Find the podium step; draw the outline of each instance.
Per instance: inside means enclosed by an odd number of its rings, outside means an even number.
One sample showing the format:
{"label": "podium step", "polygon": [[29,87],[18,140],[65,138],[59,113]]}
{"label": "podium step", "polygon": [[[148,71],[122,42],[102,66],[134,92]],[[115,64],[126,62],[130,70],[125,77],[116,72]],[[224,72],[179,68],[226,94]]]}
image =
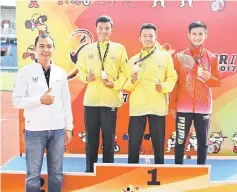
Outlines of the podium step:
{"label": "podium step", "polygon": [[[210,182],[210,171],[211,167],[207,165],[203,166],[189,165],[156,165],[146,164],[142,165],[128,164],[95,164],[95,173],[68,173],[64,174],[63,183],[63,192],[117,192],[129,192],[133,191],[140,192],[146,191],[147,192],[159,192],[167,191],[171,192],[196,191],[203,191],[203,192],[224,190],[230,192],[237,192],[237,182]],[[7,192],[16,192],[24,191],[25,177],[25,172],[10,172],[1,174],[2,180],[2,191]],[[47,174],[42,174],[42,182],[41,192],[47,192]]]}

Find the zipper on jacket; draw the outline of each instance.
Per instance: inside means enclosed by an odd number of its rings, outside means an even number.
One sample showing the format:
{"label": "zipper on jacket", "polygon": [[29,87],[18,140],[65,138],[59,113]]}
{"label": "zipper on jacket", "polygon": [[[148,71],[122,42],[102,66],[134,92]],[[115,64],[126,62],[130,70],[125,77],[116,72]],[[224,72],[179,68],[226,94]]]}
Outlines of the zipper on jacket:
{"label": "zipper on jacket", "polygon": [[168,100],[167,95],[169,94],[165,93],[164,95],[165,103],[165,114],[169,113],[168,112]]}
{"label": "zipper on jacket", "polygon": [[[194,92],[193,105],[193,113],[195,113],[196,107],[196,90],[197,76],[197,70],[196,70],[195,74],[194,87]],[[195,68],[197,69],[197,67]]]}
{"label": "zipper on jacket", "polygon": [[100,105],[103,103],[104,106],[103,99],[104,101],[103,94],[104,96],[103,92],[104,94],[106,89],[105,85],[103,85],[102,79],[100,83],[101,85],[98,86],[102,86],[101,95]]}

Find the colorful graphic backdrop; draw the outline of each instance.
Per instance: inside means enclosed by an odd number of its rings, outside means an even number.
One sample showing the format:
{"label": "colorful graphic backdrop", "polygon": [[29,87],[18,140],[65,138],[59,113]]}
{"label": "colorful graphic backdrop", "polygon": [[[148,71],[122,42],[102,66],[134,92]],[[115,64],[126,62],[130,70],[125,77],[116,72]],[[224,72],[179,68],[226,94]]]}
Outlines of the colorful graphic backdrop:
{"label": "colorful graphic backdrop", "polygon": [[[237,79],[236,67],[237,63],[237,51],[236,47],[237,37],[237,15],[236,13],[237,1],[224,1],[224,3],[220,3],[216,1],[192,1],[193,8],[189,6],[187,1],[185,7],[180,7],[181,1],[165,1],[165,8],[160,6],[160,2],[156,7],[156,1],[133,1],[129,0],[119,1],[93,1],[87,0],[75,1],[23,1],[17,0],[17,26],[18,48],[18,63],[20,68],[32,62],[35,57],[33,49],[34,41],[35,37],[41,34],[46,33],[52,36],[55,42],[56,48],[53,58],[53,61],[68,72],[75,128],[74,128],[72,141],[67,147],[67,152],[83,154],[85,150],[84,117],[82,102],[86,85],[81,82],[74,76],[77,72],[75,66],[77,59],[77,55],[83,45],[96,41],[95,26],[95,21],[97,17],[105,14],[111,16],[115,22],[114,31],[112,35],[112,41],[119,42],[125,46],[130,57],[140,51],[141,47],[139,40],[139,35],[140,27],[143,23],[150,22],[154,24],[158,27],[158,40],[161,46],[172,54],[182,50],[190,46],[188,38],[188,25],[195,20],[203,20],[208,26],[208,38],[205,43],[205,47],[220,57],[220,70],[224,76],[222,88],[213,88],[213,100],[214,100],[210,134],[210,139],[209,155],[223,155],[234,156],[237,152],[237,89],[236,85]],[[129,104],[129,93],[124,92],[124,104],[119,110],[118,115],[115,152],[119,154],[127,154],[128,148],[128,137],[127,132],[128,128],[129,114],[128,108]],[[167,147],[168,140],[172,141],[171,134],[175,130],[174,121],[169,114],[167,118],[165,151],[167,150],[166,155],[173,154],[173,147],[169,153]],[[146,130],[141,150],[141,154],[153,154],[148,128]],[[24,153],[24,120],[22,110],[20,113],[20,131],[21,153]],[[196,153],[193,146],[190,151],[185,153],[192,155]]]}

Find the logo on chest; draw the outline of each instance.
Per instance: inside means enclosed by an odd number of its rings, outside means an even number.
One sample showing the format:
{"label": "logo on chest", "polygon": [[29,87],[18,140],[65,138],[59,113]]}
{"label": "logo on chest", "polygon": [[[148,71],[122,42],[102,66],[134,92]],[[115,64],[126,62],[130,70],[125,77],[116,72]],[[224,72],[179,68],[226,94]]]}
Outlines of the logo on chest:
{"label": "logo on chest", "polygon": [[38,77],[32,77],[32,79],[36,84],[38,81]]}
{"label": "logo on chest", "polygon": [[116,61],[116,57],[115,56],[111,56],[110,59],[114,61],[115,59]]}
{"label": "logo on chest", "polygon": [[163,65],[159,63],[157,64],[158,68],[164,68],[164,65]]}
{"label": "logo on chest", "polygon": [[94,55],[93,54],[89,54],[88,58],[91,59],[95,58],[94,57]]}

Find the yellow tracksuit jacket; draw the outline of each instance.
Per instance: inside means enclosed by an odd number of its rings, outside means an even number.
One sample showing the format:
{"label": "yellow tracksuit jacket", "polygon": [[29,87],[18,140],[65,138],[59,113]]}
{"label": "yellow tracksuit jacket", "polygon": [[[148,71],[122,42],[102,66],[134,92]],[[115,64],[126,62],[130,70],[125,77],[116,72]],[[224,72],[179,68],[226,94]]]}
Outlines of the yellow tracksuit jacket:
{"label": "yellow tracksuit jacket", "polygon": [[[128,74],[127,73],[127,54],[124,46],[118,43],[112,42],[111,41],[107,42],[99,43],[100,48],[101,52],[101,56],[103,59],[106,48],[106,46],[109,42],[109,48],[107,56],[104,63],[104,70],[107,74],[108,80],[113,81],[115,87],[111,88],[106,87],[103,82],[101,77],[102,63],[100,59],[97,47],[97,42],[88,45],[84,47],[79,55],[77,64],[79,72],[79,77],[81,81],[88,84],[86,90],[84,97],[84,101],[83,102],[84,106],[93,106],[116,107],[120,107],[122,104],[122,89],[127,79]],[[90,70],[95,74],[96,80],[92,82],[88,82],[86,78]]]}
{"label": "yellow tracksuit jacket", "polygon": [[[168,52],[161,50],[156,50],[152,55],[142,62],[138,75],[138,79],[136,83],[132,84],[131,80],[131,76],[136,70],[133,64],[140,59],[140,53],[137,54],[130,59],[128,63],[128,69],[130,77],[124,85],[124,89],[131,92],[129,103],[130,116],[139,116],[151,114],[156,115],[163,116],[167,115],[168,111],[168,93],[172,91],[174,87],[177,80],[177,74],[175,70],[173,65],[173,61],[171,56]],[[155,86],[159,81],[164,85],[164,89],[160,92],[156,91]],[[148,50],[141,50],[141,58],[149,54],[155,48]]]}

